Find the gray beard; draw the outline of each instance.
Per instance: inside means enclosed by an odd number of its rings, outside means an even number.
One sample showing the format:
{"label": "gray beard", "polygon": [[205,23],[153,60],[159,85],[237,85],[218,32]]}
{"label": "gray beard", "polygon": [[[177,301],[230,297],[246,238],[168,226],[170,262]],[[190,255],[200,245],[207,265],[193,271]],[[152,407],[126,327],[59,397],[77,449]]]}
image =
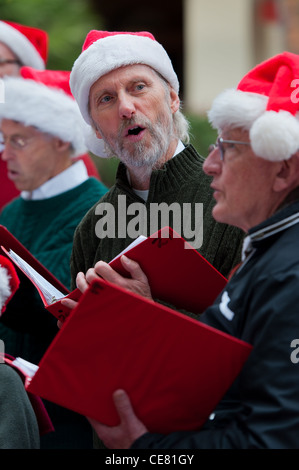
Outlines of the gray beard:
{"label": "gray beard", "polygon": [[[165,123],[165,119],[159,118],[156,124],[152,126],[151,122],[145,122],[145,126],[150,133],[152,138],[150,148],[142,141],[135,143],[133,150],[129,150],[123,147],[122,142],[122,135],[124,128],[137,123],[134,119],[124,122],[119,131],[116,139],[112,143],[108,143],[104,136],[103,137],[105,144],[105,150],[109,156],[115,156],[129,168],[144,168],[145,173],[148,174],[154,169],[164,164],[164,157],[174,136],[171,114]],[[138,124],[142,125],[142,123],[138,120]]]}

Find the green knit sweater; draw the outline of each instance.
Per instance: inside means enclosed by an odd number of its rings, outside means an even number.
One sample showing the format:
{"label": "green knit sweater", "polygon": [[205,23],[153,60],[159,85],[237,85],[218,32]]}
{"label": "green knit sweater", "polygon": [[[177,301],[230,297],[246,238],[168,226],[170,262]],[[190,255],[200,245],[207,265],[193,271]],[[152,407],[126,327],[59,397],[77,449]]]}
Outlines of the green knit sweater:
{"label": "green knit sweater", "polygon": [[[25,200],[19,197],[5,207],[0,215],[0,224],[5,226],[36,258],[68,288],[70,287],[70,258],[75,228],[90,207],[103,196],[107,189],[102,183],[93,178],[89,179],[73,189],[54,197],[42,200]],[[5,352],[14,356],[18,356],[37,364],[58,331],[56,318],[45,309],[36,289],[24,275],[20,274],[21,284],[17,292],[8,305],[0,320],[0,338],[5,342]],[[47,435],[41,442],[42,446],[46,439],[50,439],[50,447],[75,448],[84,448],[84,430],[89,430],[89,426],[84,422],[82,431],[81,425],[83,420],[80,416],[80,424],[71,412],[59,409],[54,405],[48,404],[48,411],[56,429],[55,433]]]}
{"label": "green knit sweater", "polygon": [[[203,241],[198,250],[209,262],[225,276],[229,274],[230,270],[239,262],[244,233],[237,228],[218,223],[214,220],[211,214],[214,203],[213,192],[210,186],[212,179],[204,174],[202,166],[204,160],[190,144],[182,152],[166,163],[162,169],[153,171],[151,178],[148,198],[146,203],[132,191],[127,179],[125,166],[120,162],[116,178],[116,183],[104,196],[101,201],[101,209],[97,204],[90,209],[77,228],[75,233],[73,250],[71,260],[72,285],[74,289],[76,274],[80,271],[85,272],[99,260],[110,261],[133,241],[127,229],[129,222],[133,223],[137,213],[124,216],[124,209],[122,204],[119,205],[119,196],[125,196],[127,208],[135,203],[143,204],[146,212],[146,223],[142,230],[148,237],[152,232],[153,222],[158,204],[165,202],[169,207],[175,202],[182,208],[180,222],[172,220],[170,211],[170,223],[165,223],[175,228],[179,227],[180,235],[185,238],[187,221],[190,227],[190,222],[184,216],[184,204],[189,205],[191,221],[191,225],[201,231]],[[99,231],[101,226],[101,217],[106,217],[108,224],[112,220],[107,218],[107,213],[103,209],[103,203],[107,203],[107,207],[112,215],[111,206],[115,208],[115,237],[106,236],[108,232],[107,224],[102,223],[102,235]],[[199,227],[196,217],[197,203],[202,203],[203,211],[202,222]],[[119,227],[119,220],[126,222],[126,227]],[[164,226],[160,220],[155,231]]]}
{"label": "green knit sweater", "polygon": [[[211,179],[204,174],[202,167],[204,160],[190,144],[180,153],[166,163],[162,169],[152,171],[148,198],[146,203],[133,192],[129,184],[125,166],[120,162],[116,178],[116,183],[104,196],[100,202],[100,208],[97,203],[86,215],[76,229],[71,260],[72,287],[75,287],[76,274],[80,271],[85,272],[99,260],[110,261],[133,241],[127,232],[128,224],[133,221],[136,214],[124,216],[124,209],[123,204],[119,204],[119,196],[125,196],[127,209],[133,203],[144,204],[146,215],[146,222],[145,227],[140,228],[140,232],[148,236],[152,233],[151,229],[157,205],[163,202],[169,206],[174,203],[178,203],[182,209],[180,222],[172,220],[164,225],[161,220],[155,231],[166,225],[180,227],[180,235],[185,236],[187,221],[183,215],[184,204],[191,204],[191,226],[196,227],[202,231],[203,242],[198,251],[217,269],[226,277],[230,271],[239,262],[244,233],[237,228],[215,222],[211,213],[214,204],[213,193],[210,187]],[[107,226],[111,221],[104,210],[103,203],[107,203],[107,210],[113,217],[112,205],[115,210],[114,218],[115,226],[115,233],[126,236],[113,238],[106,236],[109,232]],[[202,223],[199,228],[196,220],[197,203],[203,203]],[[94,447],[103,448],[103,444],[94,433]],[[100,233],[101,217],[106,217],[107,224],[102,224],[102,234]],[[119,220],[126,221],[127,227],[119,226]],[[192,312],[185,312],[186,315],[195,316]],[[175,304],[169,306],[175,308]]]}

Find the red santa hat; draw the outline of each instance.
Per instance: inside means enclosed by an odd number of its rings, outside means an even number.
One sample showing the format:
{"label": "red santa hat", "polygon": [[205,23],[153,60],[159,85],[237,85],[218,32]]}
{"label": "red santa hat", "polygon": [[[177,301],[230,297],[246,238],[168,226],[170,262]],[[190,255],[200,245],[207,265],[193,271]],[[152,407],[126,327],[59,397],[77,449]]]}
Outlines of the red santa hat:
{"label": "red santa hat", "polygon": [[13,296],[18,288],[20,282],[18,276],[14,267],[12,263],[9,259],[4,256],[0,255],[0,316],[5,312],[6,306]]}
{"label": "red santa hat", "polygon": [[70,71],[45,70],[41,71],[28,67],[23,67],[20,69],[21,77],[13,77],[7,76],[3,79],[5,95],[5,100],[0,106],[0,120],[4,119],[8,119],[16,121],[28,126],[33,126],[42,132],[58,137],[65,142],[70,142],[73,150],[72,157],[76,157],[86,152],[85,138],[86,124],[83,120],[77,104],[70,92],[69,81]]}
{"label": "red santa hat", "polygon": [[22,25],[17,23],[5,21],[0,21],[0,42],[3,42],[6,46],[10,48],[20,61],[22,65],[25,65],[33,67],[39,70],[45,69],[48,53],[48,36],[46,32],[40,29]]}
{"label": "red santa hat", "polygon": [[298,94],[299,80],[299,55],[287,52],[283,52],[259,64],[243,77],[236,89],[229,89],[220,94],[214,101],[208,114],[211,124],[219,131],[226,127],[240,127],[248,130],[252,148],[255,154],[270,161],[279,161],[289,159],[299,148],[299,98]]}
{"label": "red santa hat", "polygon": [[[90,88],[99,78],[113,70],[123,66],[138,64],[144,64],[149,66],[161,74],[174,89],[178,94],[179,90],[179,82],[169,57],[162,45],[158,43],[152,34],[148,32],[110,32],[93,30],[89,32],[83,45],[82,52],[75,62],[73,66],[70,78],[70,84],[72,92],[78,104],[83,117],[87,124],[91,125],[88,105]],[[90,129],[88,144],[88,148],[97,155],[104,156],[102,140],[95,137],[94,131]]]}

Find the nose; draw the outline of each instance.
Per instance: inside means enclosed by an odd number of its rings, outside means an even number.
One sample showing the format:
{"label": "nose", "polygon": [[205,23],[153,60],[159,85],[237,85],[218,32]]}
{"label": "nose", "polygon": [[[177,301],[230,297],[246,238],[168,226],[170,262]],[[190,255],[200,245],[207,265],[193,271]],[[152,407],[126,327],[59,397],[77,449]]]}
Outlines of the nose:
{"label": "nose", "polygon": [[219,148],[215,147],[210,151],[210,152],[206,158],[203,165],[203,170],[207,175],[212,176],[213,176],[220,173],[221,171],[222,165]]}
{"label": "nose", "polygon": [[133,97],[132,97],[127,94],[123,94],[119,99],[119,115],[121,119],[128,119],[132,118],[136,111]]}
{"label": "nose", "polygon": [[10,145],[5,144],[2,150],[1,157],[1,158],[3,161],[7,161],[15,156],[12,150]]}

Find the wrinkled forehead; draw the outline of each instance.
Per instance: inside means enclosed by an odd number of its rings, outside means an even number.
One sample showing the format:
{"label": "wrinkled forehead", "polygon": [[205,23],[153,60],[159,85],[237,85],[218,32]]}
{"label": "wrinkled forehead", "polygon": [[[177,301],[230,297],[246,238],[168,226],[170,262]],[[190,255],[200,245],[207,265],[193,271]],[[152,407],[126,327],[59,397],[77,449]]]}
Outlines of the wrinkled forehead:
{"label": "wrinkled forehead", "polygon": [[16,55],[13,52],[4,42],[0,41],[0,59],[18,59]]}
{"label": "wrinkled forehead", "polygon": [[235,140],[249,141],[250,140],[249,131],[243,127],[241,126],[235,126],[225,125],[225,126],[218,130],[218,136],[224,138],[224,139]]}
{"label": "wrinkled forehead", "polygon": [[156,71],[149,66],[144,64],[133,64],[120,67],[113,70],[102,76],[97,80],[93,84],[90,89],[90,96],[95,89],[105,88],[109,86],[113,86],[113,84],[129,82],[131,81],[134,82],[141,80],[157,80],[163,78]]}
{"label": "wrinkled forehead", "polygon": [[37,128],[37,127],[29,125],[26,125],[25,123],[17,121],[10,119],[3,118],[0,122],[0,132],[1,132],[6,135],[20,134],[28,136],[33,136],[41,134],[43,134],[44,133]]}

